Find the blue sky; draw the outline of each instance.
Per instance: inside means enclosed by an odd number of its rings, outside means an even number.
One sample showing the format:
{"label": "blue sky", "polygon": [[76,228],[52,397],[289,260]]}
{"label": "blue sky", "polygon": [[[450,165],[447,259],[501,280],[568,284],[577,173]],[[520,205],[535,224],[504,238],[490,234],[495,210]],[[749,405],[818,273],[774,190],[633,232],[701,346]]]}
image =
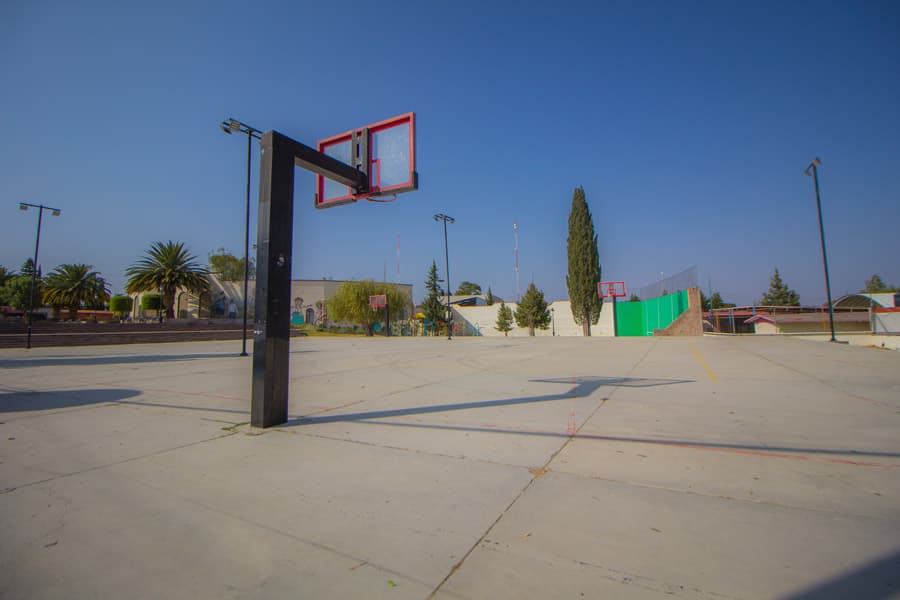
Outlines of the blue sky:
{"label": "blue sky", "polygon": [[[703,290],[709,283],[729,301],[752,304],[765,292],[775,266],[806,305],[825,300],[813,185],[802,172],[814,156],[822,158],[820,180],[834,296],[858,290],[873,272],[900,284],[897,235],[900,213],[900,8],[898,2],[581,2],[256,2],[57,2],[8,0],[0,5],[0,113],[5,118],[0,148],[0,265],[17,269],[33,251],[36,213],[17,210],[20,200],[62,208],[61,218],[44,218],[40,261],[45,273],[61,263],[91,263],[120,293],[126,268],[156,240],[183,241],[202,259],[219,246],[243,254],[246,143],[217,129],[228,116],[306,143],[407,111],[417,112],[420,189],[389,204],[358,203],[317,212],[312,206],[314,178],[298,168],[294,228],[294,278],[381,278],[414,284],[417,301],[432,259],[443,267],[443,233],[431,216],[440,211],[457,219],[449,229],[451,285],[469,279],[507,299],[515,298],[513,222],[518,221],[521,289],[532,280],[551,299],[566,298],[566,235],[573,188],[584,186],[597,230],[604,279],[625,280],[631,289],[697,264]],[[252,236],[255,240],[258,154],[254,154]],[[402,241],[397,275],[397,235]]]}

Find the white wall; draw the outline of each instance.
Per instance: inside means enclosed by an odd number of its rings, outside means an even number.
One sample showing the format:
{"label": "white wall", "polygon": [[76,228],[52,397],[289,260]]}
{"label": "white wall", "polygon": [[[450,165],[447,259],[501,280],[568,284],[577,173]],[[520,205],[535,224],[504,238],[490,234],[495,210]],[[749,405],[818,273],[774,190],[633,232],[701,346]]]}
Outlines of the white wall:
{"label": "white wall", "polygon": [[900,312],[887,312],[881,313],[877,312],[873,312],[873,331],[876,333],[900,333]]}
{"label": "white wall", "polygon": [[[469,307],[453,306],[454,320],[458,322],[463,321],[468,325],[468,329],[476,328],[482,336],[503,337],[503,333],[495,329],[500,303],[496,303],[490,306],[473,306]],[[552,336],[554,329],[557,336],[582,336],[582,327],[574,322],[569,301],[554,301],[548,305],[553,309],[551,326],[544,330],[536,329],[535,336]],[[611,304],[606,304],[603,309],[597,324],[591,326],[591,336],[613,336],[613,329]],[[514,321],[513,328],[508,335],[512,337],[528,337],[528,329],[517,327]],[[516,303],[510,302],[506,304],[514,314],[517,307]]]}

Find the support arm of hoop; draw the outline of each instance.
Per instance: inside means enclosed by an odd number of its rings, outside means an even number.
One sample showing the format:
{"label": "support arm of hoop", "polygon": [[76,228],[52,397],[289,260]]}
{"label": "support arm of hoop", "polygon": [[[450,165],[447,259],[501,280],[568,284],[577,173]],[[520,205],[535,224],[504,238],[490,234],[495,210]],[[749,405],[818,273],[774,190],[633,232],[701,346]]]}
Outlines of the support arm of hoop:
{"label": "support arm of hoop", "polygon": [[360,171],[355,168],[273,130],[263,134],[260,145],[264,148],[277,148],[278,153],[285,152],[293,154],[295,165],[321,175],[351,188],[358,194],[364,194],[369,187],[367,174]]}

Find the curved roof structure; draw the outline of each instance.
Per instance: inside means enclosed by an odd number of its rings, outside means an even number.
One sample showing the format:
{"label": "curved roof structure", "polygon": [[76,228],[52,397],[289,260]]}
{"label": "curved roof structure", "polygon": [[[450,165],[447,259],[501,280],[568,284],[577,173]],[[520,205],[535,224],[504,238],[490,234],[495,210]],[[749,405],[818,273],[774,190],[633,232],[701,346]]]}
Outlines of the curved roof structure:
{"label": "curved roof structure", "polygon": [[866,308],[873,307],[893,308],[895,304],[895,295],[892,291],[888,293],[861,293],[845,295],[834,302],[834,308]]}

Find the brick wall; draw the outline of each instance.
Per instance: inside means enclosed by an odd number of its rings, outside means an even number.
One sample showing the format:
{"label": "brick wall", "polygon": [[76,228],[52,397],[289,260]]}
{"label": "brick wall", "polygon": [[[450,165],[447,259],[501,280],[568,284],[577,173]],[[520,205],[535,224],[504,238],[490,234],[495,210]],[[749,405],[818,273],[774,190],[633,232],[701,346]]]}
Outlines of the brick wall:
{"label": "brick wall", "polygon": [[699,288],[688,288],[688,299],[689,305],[687,310],[683,313],[665,329],[653,331],[655,336],[691,336],[703,334],[702,321],[702,308]]}

